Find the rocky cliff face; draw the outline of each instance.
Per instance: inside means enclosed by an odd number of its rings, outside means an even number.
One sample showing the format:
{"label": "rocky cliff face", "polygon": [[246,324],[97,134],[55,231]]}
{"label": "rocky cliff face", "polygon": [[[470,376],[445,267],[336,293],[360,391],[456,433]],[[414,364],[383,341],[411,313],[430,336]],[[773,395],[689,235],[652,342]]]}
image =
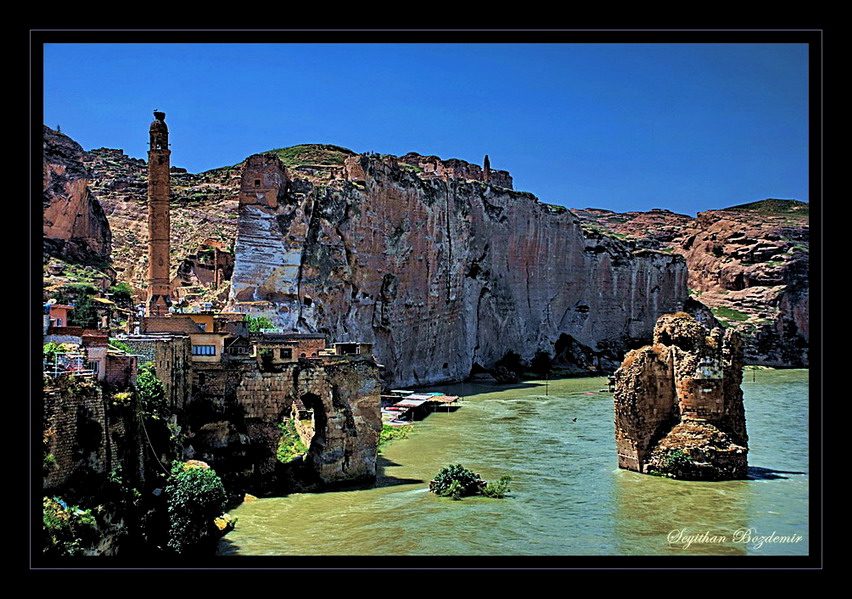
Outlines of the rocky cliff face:
{"label": "rocky cliff face", "polygon": [[[704,212],[697,219],[663,210],[620,214],[603,210],[571,210],[585,238],[614,255],[646,249],[683,256],[688,262],[690,295],[711,308],[717,320],[743,334],[746,362],[774,366],[808,367],[809,330],[809,240],[807,204],[793,201],[768,200],[724,210]],[[121,150],[102,148],[85,152],[70,138],[45,127],[45,246],[48,256],[100,262],[111,256],[113,270],[81,273],[58,260],[45,264],[45,286],[101,278],[107,287],[116,277],[131,284],[142,296],[146,270],[146,161],[126,156]],[[174,166],[172,170],[172,282],[179,298],[222,306],[231,293],[229,278],[233,268],[242,163],[194,175]],[[360,157],[345,148],[326,145],[308,145],[276,150],[290,174],[286,193],[291,199],[281,226],[297,222],[294,201],[312,204],[319,198],[341,198],[347,180],[360,196],[370,195],[365,174],[355,175]],[[509,173],[453,160],[410,153],[400,157],[369,156],[425,190],[426,197],[462,191],[476,182],[511,195],[512,179]],[[567,332],[554,349],[587,366],[598,362],[595,335],[583,336],[593,344],[591,350]],[[285,280],[296,281],[302,254],[315,255],[287,240],[288,254],[270,260],[270,266],[283,260],[292,271]],[[379,231],[392,252],[412,235],[405,228],[405,217],[398,216],[399,231]],[[474,257],[467,262],[475,279],[483,277],[482,262]],[[388,276],[378,288],[392,296],[396,279]],[[342,325],[316,321],[319,328],[343,330]],[[540,208],[558,219],[559,208],[539,204]],[[300,308],[310,321],[310,295]],[[388,302],[379,298],[379,324]],[[494,216],[493,202],[478,211]],[[584,315],[584,300],[579,300],[576,317]],[[358,207],[364,200],[352,201],[345,195],[343,202]],[[476,360],[483,365],[489,359],[482,353]],[[424,227],[409,216],[409,226]],[[436,275],[434,260],[430,262],[430,275]],[[451,238],[444,242],[448,258]],[[419,254],[416,262],[426,261],[426,254]],[[349,215],[340,229],[347,232]],[[528,193],[519,196],[537,203]]]}
{"label": "rocky cliff face", "polygon": [[64,134],[44,126],[43,150],[43,246],[46,255],[53,256],[72,262],[109,262],[112,248],[112,236],[109,222],[101,206],[89,188],[91,176],[83,163],[83,150],[81,146]]}
{"label": "rocky cliff face", "polygon": [[539,202],[534,196],[478,180],[420,176],[394,159],[358,155],[344,159],[344,179],[317,186],[291,177],[282,164],[265,157],[248,158],[242,184],[238,239],[230,302],[234,309],[249,301],[285,329],[327,333],[333,340],[373,342],[376,358],[386,366],[385,383],[404,386],[465,379],[477,364],[489,368],[510,349],[529,360],[538,349],[554,354],[555,346],[576,343],[590,348],[599,367],[615,364],[625,348],[647,342],[658,315],[680,308],[686,297],[686,270],[682,257],[632,247],[610,236],[585,231],[568,210]]}
{"label": "rocky cliff face", "polygon": [[[228,167],[199,174],[189,174],[183,168],[171,167],[171,270],[173,288],[179,290],[176,296],[207,301],[226,298],[232,258],[225,255],[232,249],[236,231],[237,210],[236,191],[239,182],[239,167]],[[113,265],[119,277],[140,292],[144,287],[147,274],[147,169],[145,160],[129,157],[119,149],[99,148],[84,153],[84,163],[92,174],[91,188],[97,196],[114,231]]]}
{"label": "rocky cliff face", "polygon": [[744,338],[746,363],[782,367],[808,367],[809,361],[809,229],[807,204],[790,200],[767,200],[721,210],[704,212],[693,218],[663,210],[621,214],[599,210],[579,210],[574,212],[588,227],[610,232],[640,245],[681,255],[688,261],[690,294],[711,308],[715,316],[723,325],[736,329]]}

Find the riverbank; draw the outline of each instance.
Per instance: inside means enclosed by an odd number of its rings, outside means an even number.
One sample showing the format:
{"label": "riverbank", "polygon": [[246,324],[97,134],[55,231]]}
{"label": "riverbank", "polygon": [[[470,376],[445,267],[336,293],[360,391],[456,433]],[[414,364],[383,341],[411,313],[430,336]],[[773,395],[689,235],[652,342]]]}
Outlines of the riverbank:
{"label": "riverbank", "polygon": [[[341,555],[428,556],[517,556],[708,555],[737,557],[755,555],[807,555],[809,549],[808,370],[759,370],[743,381],[750,445],[749,480],[702,483],[670,480],[619,470],[615,453],[613,407],[604,376],[525,382],[504,386],[465,382],[433,389],[465,397],[464,407],[453,413],[435,412],[416,424],[406,438],[392,442],[381,452],[378,481],[370,488],[317,494],[298,494],[246,503],[231,512],[240,524],[219,543],[220,556],[318,556]],[[490,480],[506,475],[512,476],[512,496],[498,502],[475,498],[451,503],[428,492],[428,482],[444,465],[460,462]],[[801,535],[799,542],[766,544],[734,542],[733,535],[739,528],[754,529],[757,535]],[[684,530],[686,536],[706,531],[728,537],[728,542],[669,542],[668,533]]]}

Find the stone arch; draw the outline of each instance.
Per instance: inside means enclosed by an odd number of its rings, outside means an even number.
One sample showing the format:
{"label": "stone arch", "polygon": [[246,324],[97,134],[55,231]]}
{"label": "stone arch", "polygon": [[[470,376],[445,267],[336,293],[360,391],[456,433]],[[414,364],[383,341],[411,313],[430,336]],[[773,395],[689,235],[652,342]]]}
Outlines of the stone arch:
{"label": "stone arch", "polygon": [[313,432],[311,436],[307,456],[312,459],[320,455],[323,451],[327,442],[327,438],[328,416],[323,402],[319,396],[311,392],[303,394],[300,398],[301,403],[311,416]]}

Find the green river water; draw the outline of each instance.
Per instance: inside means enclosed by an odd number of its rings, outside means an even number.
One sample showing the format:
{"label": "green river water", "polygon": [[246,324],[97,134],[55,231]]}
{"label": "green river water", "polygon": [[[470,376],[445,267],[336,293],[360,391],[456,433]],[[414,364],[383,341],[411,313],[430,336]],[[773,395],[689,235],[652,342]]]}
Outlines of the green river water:
{"label": "green river water", "polygon": [[[510,388],[481,384],[460,384],[433,389],[464,397],[461,409],[450,413],[434,413],[416,423],[408,438],[392,442],[380,457],[380,475],[374,488],[262,499],[244,503],[229,513],[238,518],[237,527],[219,542],[219,556],[432,556],[809,555],[808,370],[762,370],[745,372],[743,386],[749,441],[750,480],[721,482],[685,482],[618,470],[615,450],[612,394],[600,390],[606,387],[606,378],[582,378],[526,383]],[[469,498],[456,502],[427,492],[428,482],[443,466],[460,463],[491,481],[508,474],[512,479],[512,495],[503,499]]]}

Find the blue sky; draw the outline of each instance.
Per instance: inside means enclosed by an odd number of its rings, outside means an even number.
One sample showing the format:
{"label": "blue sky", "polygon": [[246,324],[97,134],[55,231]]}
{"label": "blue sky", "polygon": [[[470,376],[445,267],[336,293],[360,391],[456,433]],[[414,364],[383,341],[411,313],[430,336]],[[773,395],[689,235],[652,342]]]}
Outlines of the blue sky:
{"label": "blue sky", "polygon": [[60,129],[87,149],[102,147],[120,148],[133,157],[146,158],[147,130],[155,108],[166,112],[172,145],[172,164],[196,172],[237,163],[252,153],[303,143],[330,143],[361,152],[403,154],[412,151],[481,164],[488,153],[492,167],[511,171],[516,189],[532,192],[543,201],[575,208],[593,207],[621,211],[663,208],[686,214],[769,198],[808,200],[808,48],[807,44],[577,43],[534,44],[366,43],[342,44],[49,43],[44,46],[44,125]]}

